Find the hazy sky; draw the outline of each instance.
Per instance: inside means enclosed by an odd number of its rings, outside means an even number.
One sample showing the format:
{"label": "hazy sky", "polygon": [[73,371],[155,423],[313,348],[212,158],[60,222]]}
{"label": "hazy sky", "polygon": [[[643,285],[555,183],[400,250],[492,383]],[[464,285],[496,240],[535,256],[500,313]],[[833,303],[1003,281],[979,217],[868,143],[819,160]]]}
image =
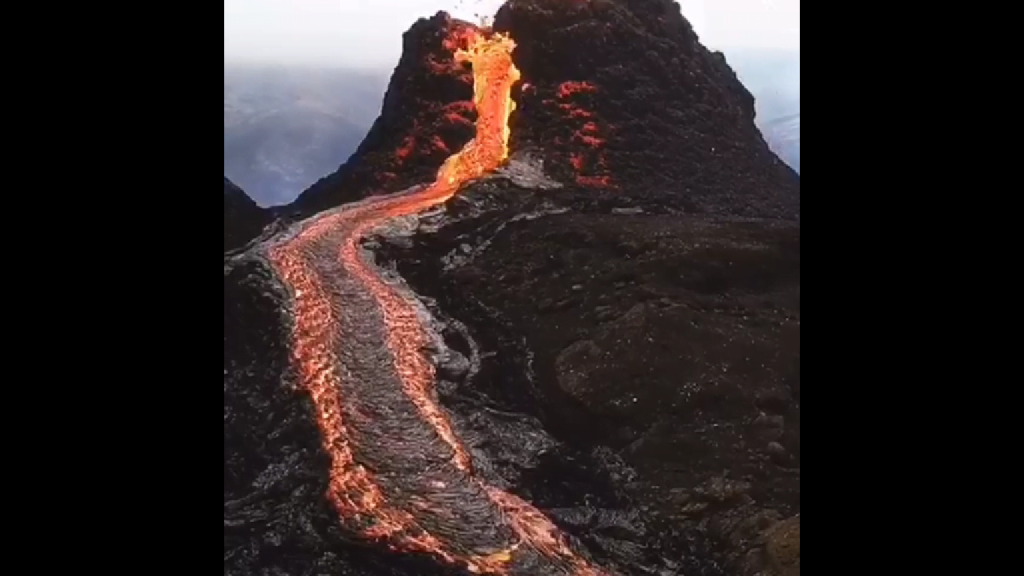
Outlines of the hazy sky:
{"label": "hazy sky", "polygon": [[[462,19],[473,20],[476,13],[492,15],[503,0],[225,0],[225,62],[244,61],[274,63],[321,64],[367,68],[392,67],[397,61],[401,48],[401,35],[418,17],[427,17],[442,9]],[[799,0],[677,0],[682,7],[682,12],[693,25],[705,46],[729,53],[740,50],[759,49],[799,50]]]}

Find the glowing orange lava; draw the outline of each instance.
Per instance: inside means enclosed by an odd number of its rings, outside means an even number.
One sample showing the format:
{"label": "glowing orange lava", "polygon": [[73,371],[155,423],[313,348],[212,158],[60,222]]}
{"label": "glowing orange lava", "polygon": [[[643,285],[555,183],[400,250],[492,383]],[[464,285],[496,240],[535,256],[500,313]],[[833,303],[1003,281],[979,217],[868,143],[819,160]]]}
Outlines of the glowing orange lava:
{"label": "glowing orange lava", "polygon": [[[464,565],[474,573],[516,575],[515,560],[518,554],[537,554],[545,559],[552,575],[597,576],[605,574],[573,550],[564,534],[533,505],[490,484],[474,472],[472,459],[436,398],[434,366],[424,352],[431,340],[410,297],[381,277],[378,269],[364,259],[359,243],[371,230],[392,219],[421,211],[449,199],[461,186],[498,168],[508,155],[508,119],[515,106],[510,89],[521,75],[511,60],[512,38],[463,27],[451,41],[456,61],[471,64],[474,81],[474,102],[478,114],[475,137],[441,166],[432,185],[412,193],[375,199],[315,217],[298,235],[270,249],[269,257],[281,278],[292,288],[294,303],[292,354],[299,388],[308,392],[314,403],[323,444],[331,458],[329,498],[347,526],[356,526],[366,537],[383,539],[395,549],[428,552],[447,562]],[[474,497],[485,498],[498,512],[495,518],[509,527],[518,540],[509,542],[495,537],[496,550],[473,555],[459,542],[446,541],[426,530],[417,519],[417,512],[444,506],[470,505],[460,499],[461,493],[434,503],[412,494],[406,507],[389,504],[377,477],[354,458],[351,437],[344,418],[342,384],[346,382],[345,362],[339,358],[347,328],[337,310],[347,303],[330,299],[336,292],[323,285],[332,281],[332,273],[338,282],[355,280],[381,309],[385,340],[393,362],[392,370],[401,384],[401,391],[451,453],[445,456],[462,480],[475,488]],[[331,254],[335,264],[318,269],[313,254]],[[431,489],[445,490],[451,482],[429,481]]]}
{"label": "glowing orange lava", "polygon": [[[593,83],[583,81],[565,81],[558,85],[555,91],[555,98],[545,100],[545,104],[555,107],[561,111],[563,117],[582,123],[572,134],[569,139],[575,149],[569,155],[569,161],[576,173],[576,181],[578,185],[595,188],[609,188],[614,186],[608,172],[603,147],[606,139],[601,136],[602,131],[594,120],[596,114],[571,101],[573,97],[580,94],[592,94],[599,90]],[[561,138],[556,138],[556,143],[565,143]]]}

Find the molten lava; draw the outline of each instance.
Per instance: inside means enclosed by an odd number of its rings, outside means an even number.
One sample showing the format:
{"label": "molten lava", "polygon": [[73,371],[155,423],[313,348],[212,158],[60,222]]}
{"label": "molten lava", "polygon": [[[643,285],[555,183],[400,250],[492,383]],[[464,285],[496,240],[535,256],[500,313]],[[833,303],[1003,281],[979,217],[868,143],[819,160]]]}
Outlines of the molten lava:
{"label": "molten lava", "polygon": [[478,34],[468,38],[469,50],[457,49],[455,55],[456,62],[467,62],[472,66],[474,83],[474,102],[478,114],[475,137],[459,152],[448,158],[441,166],[429,196],[435,203],[447,200],[460,186],[497,168],[508,157],[508,142],[510,134],[508,120],[516,105],[511,96],[512,85],[520,78],[520,73],[511,60],[511,52],[515,45],[513,39],[497,34],[486,40]]}
{"label": "molten lava", "polygon": [[[368,232],[394,218],[414,213],[447,200],[463,185],[497,168],[508,157],[509,117],[515,106],[510,90],[521,75],[511,60],[512,38],[464,27],[450,41],[456,62],[468,63],[473,71],[476,135],[464,148],[444,161],[433,184],[411,193],[373,199],[311,218],[297,235],[269,249],[269,259],[293,295],[292,355],[299,387],[312,398],[324,448],[331,458],[328,496],[345,527],[400,550],[426,552],[480,574],[565,574],[591,576],[606,574],[574,551],[565,535],[533,505],[490,484],[474,471],[472,459],[436,398],[434,366],[424,352],[431,341],[411,297],[381,277],[379,270],[365,259],[359,244]],[[372,351],[389,361],[379,364],[369,351],[375,334],[379,334],[387,349]],[[367,409],[384,397],[392,400],[394,405]],[[401,420],[406,409],[414,420]],[[384,431],[407,430],[398,436]],[[373,325],[358,325],[361,318]]]}

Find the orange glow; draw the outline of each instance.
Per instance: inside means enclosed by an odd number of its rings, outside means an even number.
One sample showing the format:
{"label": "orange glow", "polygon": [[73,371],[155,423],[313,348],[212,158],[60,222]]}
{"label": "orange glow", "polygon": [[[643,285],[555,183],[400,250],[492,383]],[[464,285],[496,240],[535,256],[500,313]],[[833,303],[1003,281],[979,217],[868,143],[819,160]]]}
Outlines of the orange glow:
{"label": "orange glow", "polygon": [[593,83],[582,81],[565,81],[558,85],[554,92],[557,99],[544,100],[546,104],[556,106],[567,119],[583,121],[572,135],[570,139],[573,143],[588,150],[587,154],[578,150],[570,153],[569,160],[576,173],[576,181],[578,185],[595,188],[612,188],[612,182],[607,170],[603,147],[605,140],[601,135],[601,130],[594,120],[596,114],[571,101],[576,95],[597,93],[598,89]]}
{"label": "orange glow", "polygon": [[[498,168],[508,155],[508,119],[515,106],[510,89],[520,76],[510,57],[515,44],[511,38],[471,28],[457,28],[446,45],[453,49],[456,61],[471,64],[474,82],[474,102],[477,113],[475,137],[442,164],[432,185],[412,193],[375,199],[314,217],[300,233],[269,250],[269,257],[280,278],[293,290],[292,358],[297,370],[298,386],[312,397],[324,447],[331,459],[328,497],[346,527],[371,539],[380,539],[396,550],[428,552],[444,562],[463,565],[473,573],[516,575],[515,560],[521,554],[540,555],[551,567],[551,575],[598,576],[606,574],[573,551],[565,535],[532,504],[490,485],[474,471],[472,458],[437,399],[435,369],[424,350],[432,343],[414,302],[380,276],[378,269],[364,260],[359,243],[371,230],[394,218],[416,213],[449,199],[461,186]],[[425,480],[423,488],[443,493],[446,497],[432,502],[418,494],[407,496],[404,508],[390,504],[377,478],[357,461],[343,412],[344,360],[338,356],[345,337],[354,327],[344,325],[337,311],[346,305],[326,283],[356,280],[382,311],[384,338],[393,360],[391,368],[400,381],[402,393],[412,402],[419,416],[451,452],[444,454],[463,481]],[[458,542],[446,541],[424,529],[417,516],[430,512],[433,518],[459,518],[444,506],[493,507],[496,520],[511,529],[514,541],[495,535],[491,553],[471,554]],[[478,489],[474,492],[452,492],[466,482]],[[465,502],[467,497],[485,498],[486,504]],[[319,269],[323,256],[332,261]]]}

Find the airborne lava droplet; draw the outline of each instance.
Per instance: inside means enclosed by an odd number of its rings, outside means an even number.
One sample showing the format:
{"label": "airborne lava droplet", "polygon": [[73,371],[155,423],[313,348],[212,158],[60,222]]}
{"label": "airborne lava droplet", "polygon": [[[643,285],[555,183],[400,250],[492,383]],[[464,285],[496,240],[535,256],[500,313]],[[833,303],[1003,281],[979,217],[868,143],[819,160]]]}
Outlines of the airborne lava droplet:
{"label": "airborne lava droplet", "polygon": [[[291,346],[299,387],[311,396],[324,448],[331,458],[328,496],[344,525],[368,538],[382,540],[395,550],[424,552],[477,573],[510,575],[543,573],[594,576],[607,574],[575,551],[564,534],[532,504],[488,484],[474,472],[472,458],[456,434],[448,416],[436,400],[434,367],[422,351],[430,339],[407,295],[381,278],[378,269],[364,260],[358,243],[369,231],[393,218],[415,213],[449,199],[463,184],[496,169],[508,156],[509,117],[515,106],[510,90],[521,74],[511,61],[513,39],[484,30],[462,27],[447,42],[457,61],[469,63],[473,71],[476,135],[462,150],[445,160],[433,184],[416,192],[380,198],[325,213],[309,219],[300,233],[270,249],[268,256],[281,279],[292,289],[294,321]],[[360,389],[396,381],[401,390],[381,392],[399,394],[408,401],[429,436],[439,441],[415,447],[445,464],[432,478],[406,479],[423,493],[389,492],[386,470],[369,470],[357,457],[361,450],[380,451],[390,446],[360,446],[358,438],[388,439],[384,435],[358,436],[353,433],[361,426],[385,425],[364,416],[358,407]],[[392,365],[374,368],[388,373],[368,384],[350,380],[354,360],[339,352],[359,337],[358,330],[381,330]],[[342,288],[358,290],[379,309],[383,326],[348,326],[357,312],[355,303],[340,299]],[[473,512],[479,525],[455,526]],[[530,559],[534,568],[519,568],[518,558]],[[376,419],[391,417],[389,411],[376,411]],[[423,456],[391,451],[407,458]],[[480,533],[467,535],[466,528]]]}

